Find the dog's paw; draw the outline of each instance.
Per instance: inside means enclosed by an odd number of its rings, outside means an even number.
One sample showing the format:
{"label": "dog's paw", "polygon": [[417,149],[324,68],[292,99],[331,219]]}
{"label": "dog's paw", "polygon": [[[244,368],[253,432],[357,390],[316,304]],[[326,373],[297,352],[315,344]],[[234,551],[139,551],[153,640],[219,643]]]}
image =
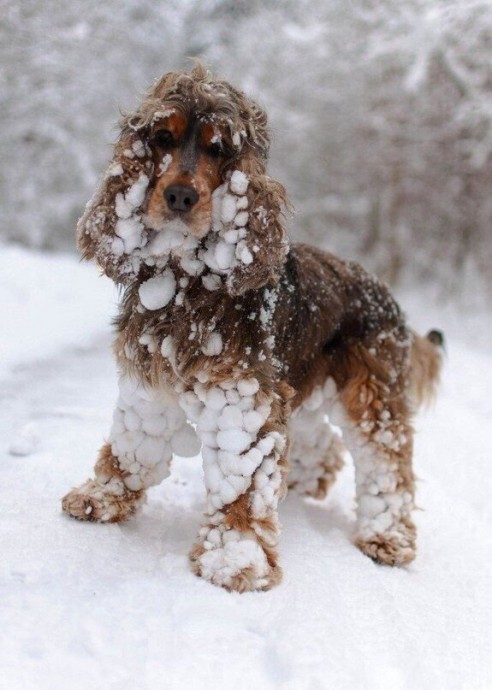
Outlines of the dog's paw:
{"label": "dog's paw", "polygon": [[[239,539],[212,546],[208,549],[203,545],[199,544],[194,547],[190,555],[190,559],[194,573],[215,585],[220,586],[230,591],[244,592],[251,591],[265,591],[278,584],[282,576],[281,568],[277,565],[271,565],[265,552],[254,536],[244,536]],[[206,541],[206,545],[210,543]]]}
{"label": "dog's paw", "polygon": [[69,492],[62,500],[62,510],[78,520],[112,523],[125,521],[135,513],[144,500],[144,491],[129,491],[120,479],[112,479],[104,485],[96,480],[89,480],[79,487]]}
{"label": "dog's paw", "polygon": [[355,541],[356,546],[366,555],[379,564],[394,566],[403,566],[413,561],[416,554],[416,536],[414,527],[401,524],[398,530],[393,530],[387,533],[375,534],[369,537],[357,537]]}

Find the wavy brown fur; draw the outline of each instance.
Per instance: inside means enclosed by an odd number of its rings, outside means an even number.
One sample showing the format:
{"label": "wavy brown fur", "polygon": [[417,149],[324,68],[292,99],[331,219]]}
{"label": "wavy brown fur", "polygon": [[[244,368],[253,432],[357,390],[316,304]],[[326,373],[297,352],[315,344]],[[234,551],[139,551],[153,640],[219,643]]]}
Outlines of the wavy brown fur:
{"label": "wavy brown fur", "polygon": [[[125,115],[120,122],[121,132],[114,148],[114,156],[99,188],[89,203],[77,226],[77,246],[86,260],[96,259],[102,270],[118,284],[129,284],[137,277],[148,277],[149,273],[134,256],[115,256],[110,247],[110,242],[115,236],[115,197],[126,190],[142,174],[152,177],[156,171],[149,146],[145,143],[145,156],[129,158],[126,154],[137,142],[148,142],[153,127],[167,112],[174,109],[188,116],[192,114],[206,122],[210,122],[219,128],[227,144],[228,157],[223,162],[220,173],[223,180],[231,170],[239,170],[245,173],[250,181],[248,192],[250,221],[249,228],[249,243],[260,247],[254,273],[246,266],[231,278],[230,290],[234,295],[262,285],[275,278],[278,267],[285,258],[287,239],[282,215],[288,202],[283,186],[266,175],[266,164],[270,142],[266,113],[258,104],[225,81],[215,79],[200,64],[190,73],[168,73],[156,82],[145,97],[137,111]],[[109,174],[118,164],[124,172],[118,176]],[[267,211],[266,223],[260,210]]]}
{"label": "wavy brown fur", "polygon": [[[198,380],[210,387],[237,382],[245,375],[254,377],[260,386],[254,403],[270,405],[269,417],[259,431],[255,443],[273,433],[284,442],[274,458],[281,478],[286,474],[289,414],[317,390],[328,391],[331,380],[337,389],[330,396],[331,407],[344,410],[340,422],[352,440],[361,505],[371,506],[360,511],[360,531],[355,541],[364,553],[384,564],[404,564],[415,556],[415,529],[409,514],[413,506],[414,480],[411,463],[413,410],[436,385],[440,363],[440,344],[434,336],[424,339],[411,332],[387,288],[357,265],[302,243],[289,246],[282,217],[287,203],[284,187],[266,174],[269,140],[266,113],[252,100],[226,82],[214,79],[200,64],[190,73],[169,73],[155,83],[136,112],[124,115],[111,166],[78,224],[78,245],[85,259],[96,259],[104,272],[125,289],[116,322],[115,352],[120,372],[154,388],[173,386],[182,392],[193,391]],[[146,225],[149,207],[155,215],[164,209],[163,192],[173,181],[197,186],[200,196],[200,226],[189,213],[189,229],[204,247],[203,220],[210,217],[213,189],[229,181],[233,170],[246,174],[248,181],[247,198],[248,222],[245,242],[255,259],[249,264],[237,264],[227,278],[220,276],[216,290],[203,288],[210,271],[206,266],[195,276],[184,268],[179,254],[171,254],[166,268],[182,288],[163,308],[143,309],[139,287],[162,269],[147,260],[139,248],[122,251],[115,230],[117,224],[116,201],[140,179],[148,180],[148,190],[132,221],[141,224],[145,244],[153,235]],[[279,526],[275,509],[260,516],[254,514],[255,473],[250,488],[221,510],[219,521],[222,530],[235,530],[256,540],[265,556],[270,575],[258,578],[253,565],[227,580],[216,581],[231,590],[267,589],[281,579],[276,550]],[[220,133],[225,146],[223,155],[214,163],[203,153],[193,177],[179,165],[179,155],[162,174],[157,167],[160,159],[155,150],[155,136],[164,120],[169,128],[201,123]],[[201,540],[192,550],[193,571],[203,575],[207,551]],[[213,355],[204,353],[211,332],[220,337],[221,352]],[[333,470],[321,488],[330,483],[343,460],[332,457],[330,466]],[[163,340],[172,337],[173,356],[160,351]],[[391,522],[368,517],[378,506]],[[88,505],[83,494],[72,495],[79,508]],[[217,514],[208,517],[211,531],[217,527]],[[274,495],[279,498],[285,489],[284,480]],[[117,460],[111,456],[112,470],[118,472]],[[149,333],[156,347],[148,347]],[[336,453],[344,452],[338,441]],[[132,511],[121,511],[122,519]]]}

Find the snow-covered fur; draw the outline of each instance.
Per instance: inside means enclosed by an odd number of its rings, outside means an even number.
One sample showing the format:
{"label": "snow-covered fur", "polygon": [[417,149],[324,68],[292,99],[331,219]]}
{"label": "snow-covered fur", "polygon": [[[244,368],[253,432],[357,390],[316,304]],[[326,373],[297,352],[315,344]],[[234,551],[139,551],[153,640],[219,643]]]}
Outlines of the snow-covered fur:
{"label": "snow-covered fur", "polygon": [[[169,73],[156,82],[138,110],[125,116],[121,122],[121,134],[115,146],[114,157],[78,225],[78,245],[85,259],[95,258],[105,273],[118,283],[126,285],[161,268],[170,253],[186,253],[186,273],[205,276],[219,266],[230,293],[236,293],[259,287],[275,278],[276,271],[283,262],[287,248],[287,240],[281,216],[286,199],[283,187],[265,174],[269,143],[266,114],[256,103],[224,81],[213,81],[208,73],[199,65],[192,73]],[[183,168],[175,148],[160,148],[155,142],[163,128],[179,138],[189,124],[192,114],[201,125],[204,148],[208,144],[217,148],[218,158],[203,156],[194,170]],[[191,221],[192,235],[186,237],[188,227],[178,219],[166,217],[168,212],[162,193],[171,183],[192,181],[200,197]],[[209,232],[212,221],[212,196],[214,192],[223,198],[222,220],[226,237],[212,237],[216,246],[215,263],[209,246],[198,246],[198,240]],[[254,254],[254,268],[251,259]]]}
{"label": "snow-covered fur", "polygon": [[203,523],[190,556],[195,573],[220,586],[237,591],[268,589],[279,581],[277,505],[288,485],[303,494],[323,498],[343,463],[345,452],[340,433],[331,427],[328,418],[339,426],[355,460],[358,508],[355,541],[362,551],[380,563],[405,564],[415,556],[415,528],[410,517],[414,502],[414,479],[411,466],[413,410],[438,379],[441,338],[435,331],[425,340],[408,330],[400,310],[384,285],[352,263],[305,245],[289,245],[282,220],[286,199],[282,186],[265,174],[269,142],[266,113],[245,95],[198,66],[190,73],[170,73],[156,83],[136,113],[125,116],[113,160],[78,226],[78,244],[85,258],[96,259],[104,272],[125,288],[116,325],[115,353],[120,371],[120,394],[109,439],[95,467],[95,477],[65,496],[63,510],[80,519],[109,522],[127,519],[144,501],[146,489],[167,477],[172,455],[193,456],[202,451],[207,498]]}

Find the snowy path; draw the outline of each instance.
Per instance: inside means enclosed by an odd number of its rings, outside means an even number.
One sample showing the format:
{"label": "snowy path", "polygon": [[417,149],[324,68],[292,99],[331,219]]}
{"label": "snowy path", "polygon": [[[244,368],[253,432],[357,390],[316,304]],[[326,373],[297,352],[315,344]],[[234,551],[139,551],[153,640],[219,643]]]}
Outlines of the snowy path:
{"label": "snowy path", "polygon": [[[280,510],[284,529],[281,547],[284,580],[281,586],[265,594],[229,594],[192,576],[186,557],[198,525],[203,497],[199,460],[177,460],[170,480],[151,491],[142,515],[126,525],[80,524],[60,514],[60,498],[69,488],[86,479],[108,426],[115,394],[115,376],[107,338],[98,338],[93,346],[65,348],[57,358],[18,367],[0,381],[1,415],[0,550],[0,689],[19,690],[98,689],[131,690],[234,689],[347,690],[483,689],[492,687],[492,479],[490,437],[492,430],[492,355],[451,339],[443,389],[435,409],[420,417],[416,456],[419,504],[424,510],[416,515],[420,533],[418,559],[409,569],[401,570],[377,567],[349,543],[353,523],[352,470],[347,467],[324,505],[289,497]],[[38,436],[33,453],[23,457],[10,455],[7,450],[27,423],[27,436]]]}

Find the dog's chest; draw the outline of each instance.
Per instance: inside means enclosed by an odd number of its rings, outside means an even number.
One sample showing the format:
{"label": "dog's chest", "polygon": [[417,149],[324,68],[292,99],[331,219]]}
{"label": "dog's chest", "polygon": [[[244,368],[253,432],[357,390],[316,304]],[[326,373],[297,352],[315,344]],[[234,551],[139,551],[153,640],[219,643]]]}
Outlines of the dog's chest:
{"label": "dog's chest", "polygon": [[134,299],[132,304],[126,304],[127,313],[118,320],[123,327],[120,331],[120,352],[141,372],[160,371],[173,374],[180,378],[186,378],[187,372],[201,370],[223,370],[224,366],[246,370],[263,362],[278,368],[282,365],[276,357],[275,348],[275,316],[278,306],[278,293],[275,288],[265,288],[257,293],[234,299],[225,294],[206,295],[191,291],[179,299],[179,294],[164,308],[153,310],[145,309],[139,300]]}

